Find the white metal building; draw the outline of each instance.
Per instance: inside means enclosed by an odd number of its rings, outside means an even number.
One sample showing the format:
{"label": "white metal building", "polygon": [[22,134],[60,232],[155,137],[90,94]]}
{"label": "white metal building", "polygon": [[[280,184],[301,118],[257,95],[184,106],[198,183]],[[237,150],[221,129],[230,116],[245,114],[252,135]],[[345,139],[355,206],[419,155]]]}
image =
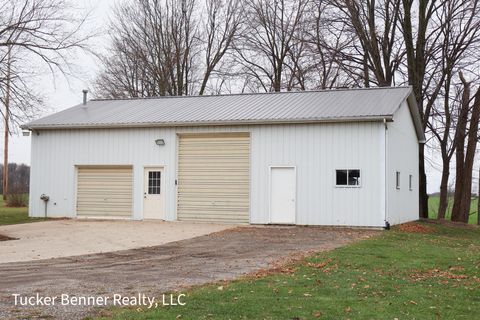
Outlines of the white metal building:
{"label": "white metal building", "polygon": [[84,217],[234,222],[258,224],[341,225],[384,227],[386,223],[395,224],[418,219],[418,144],[425,142],[420,120],[411,87],[298,92],[113,100],[93,100],[27,124],[23,128],[32,131],[31,173],[29,214],[33,217],[45,215],[45,203],[40,196],[47,195],[46,209],[49,217]]}

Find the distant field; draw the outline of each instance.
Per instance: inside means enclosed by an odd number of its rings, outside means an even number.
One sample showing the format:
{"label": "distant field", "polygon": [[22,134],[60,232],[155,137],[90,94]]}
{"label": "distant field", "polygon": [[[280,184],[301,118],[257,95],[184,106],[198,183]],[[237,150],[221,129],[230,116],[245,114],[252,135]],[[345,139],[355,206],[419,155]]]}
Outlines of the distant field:
{"label": "distant field", "polygon": [[6,207],[2,198],[0,196],[0,225],[4,225],[24,223],[42,221],[46,219],[42,218],[28,218],[28,208],[24,207],[16,208]]}
{"label": "distant field", "polygon": [[[439,202],[439,196],[430,196],[429,199],[429,218],[435,219],[437,217]],[[477,205],[478,199],[472,199],[470,212],[471,212],[470,218],[469,219],[469,223],[472,224],[476,224],[477,222]],[[449,204],[446,215],[446,219],[450,220],[451,216],[451,211],[453,204],[453,198],[449,198]]]}

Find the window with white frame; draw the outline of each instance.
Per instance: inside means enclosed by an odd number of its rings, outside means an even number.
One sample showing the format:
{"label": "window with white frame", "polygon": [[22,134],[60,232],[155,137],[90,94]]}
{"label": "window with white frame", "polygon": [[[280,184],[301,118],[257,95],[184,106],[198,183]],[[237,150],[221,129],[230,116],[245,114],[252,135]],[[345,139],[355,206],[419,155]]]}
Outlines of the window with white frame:
{"label": "window with white frame", "polygon": [[359,169],[337,169],[336,172],[336,186],[343,187],[360,187],[361,185],[361,174]]}
{"label": "window with white frame", "polygon": [[409,190],[412,191],[413,189],[413,183],[412,185],[413,176],[411,175],[409,175]]}
{"label": "window with white frame", "polygon": [[400,172],[398,171],[396,171],[396,189],[400,189]]}

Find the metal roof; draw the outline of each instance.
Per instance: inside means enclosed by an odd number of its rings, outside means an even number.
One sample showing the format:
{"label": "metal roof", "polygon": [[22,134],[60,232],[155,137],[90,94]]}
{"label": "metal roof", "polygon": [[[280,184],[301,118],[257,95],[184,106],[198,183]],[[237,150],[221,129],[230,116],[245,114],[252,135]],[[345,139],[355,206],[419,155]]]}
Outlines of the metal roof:
{"label": "metal roof", "polygon": [[91,100],[85,105],[81,104],[34,121],[21,127],[25,129],[98,128],[178,126],[220,125],[286,123],[330,122],[392,120],[395,112],[412,93],[411,87],[384,87],[380,88],[327,90],[250,94],[141,98],[105,100]]}

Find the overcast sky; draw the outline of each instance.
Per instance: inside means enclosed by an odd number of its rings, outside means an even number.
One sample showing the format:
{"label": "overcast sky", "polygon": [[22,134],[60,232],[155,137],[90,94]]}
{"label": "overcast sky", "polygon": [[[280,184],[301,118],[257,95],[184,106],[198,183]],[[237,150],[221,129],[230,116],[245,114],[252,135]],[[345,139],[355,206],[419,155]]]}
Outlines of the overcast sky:
{"label": "overcast sky", "polygon": [[[44,113],[38,116],[39,117],[68,108],[82,102],[82,90],[88,88],[92,83],[95,76],[99,69],[98,62],[92,55],[84,52],[79,52],[73,63],[75,70],[78,70],[77,76],[66,79],[62,76],[56,76],[54,79],[51,74],[46,72],[45,76],[41,77],[36,81],[37,85],[34,89],[37,92],[41,92],[45,98],[45,102],[47,109]],[[90,12],[89,18],[86,24],[86,29],[95,31],[100,35],[91,41],[90,45],[95,47],[94,49],[101,51],[108,43],[108,34],[106,29],[115,1],[116,0],[103,0],[99,1],[91,0],[78,0],[73,2],[78,9],[86,13]],[[9,147],[9,162],[13,162],[30,164],[30,137],[23,137],[20,133],[11,137]],[[1,141],[1,150],[3,154],[3,132],[2,130]]]}
{"label": "overcast sky", "polygon": [[[79,70],[78,74],[78,78],[70,77],[67,80],[60,76],[53,79],[51,75],[47,74],[39,80],[35,90],[43,92],[49,110],[40,116],[42,116],[71,107],[82,102],[82,90],[90,87],[95,77],[99,70],[98,61],[88,53],[79,53],[74,63]],[[74,4],[86,12],[91,11],[88,27],[96,31],[101,35],[91,42],[97,52],[105,49],[108,45],[108,38],[107,25],[111,17],[113,7],[116,1],[114,0],[103,0],[99,1],[89,0],[77,0]],[[11,137],[9,148],[9,162],[13,162],[30,164],[30,137],[24,137],[20,133]],[[439,190],[440,176],[440,172],[438,167],[427,162],[428,188],[428,192],[435,192]],[[1,136],[1,146],[3,147],[3,133]]]}

